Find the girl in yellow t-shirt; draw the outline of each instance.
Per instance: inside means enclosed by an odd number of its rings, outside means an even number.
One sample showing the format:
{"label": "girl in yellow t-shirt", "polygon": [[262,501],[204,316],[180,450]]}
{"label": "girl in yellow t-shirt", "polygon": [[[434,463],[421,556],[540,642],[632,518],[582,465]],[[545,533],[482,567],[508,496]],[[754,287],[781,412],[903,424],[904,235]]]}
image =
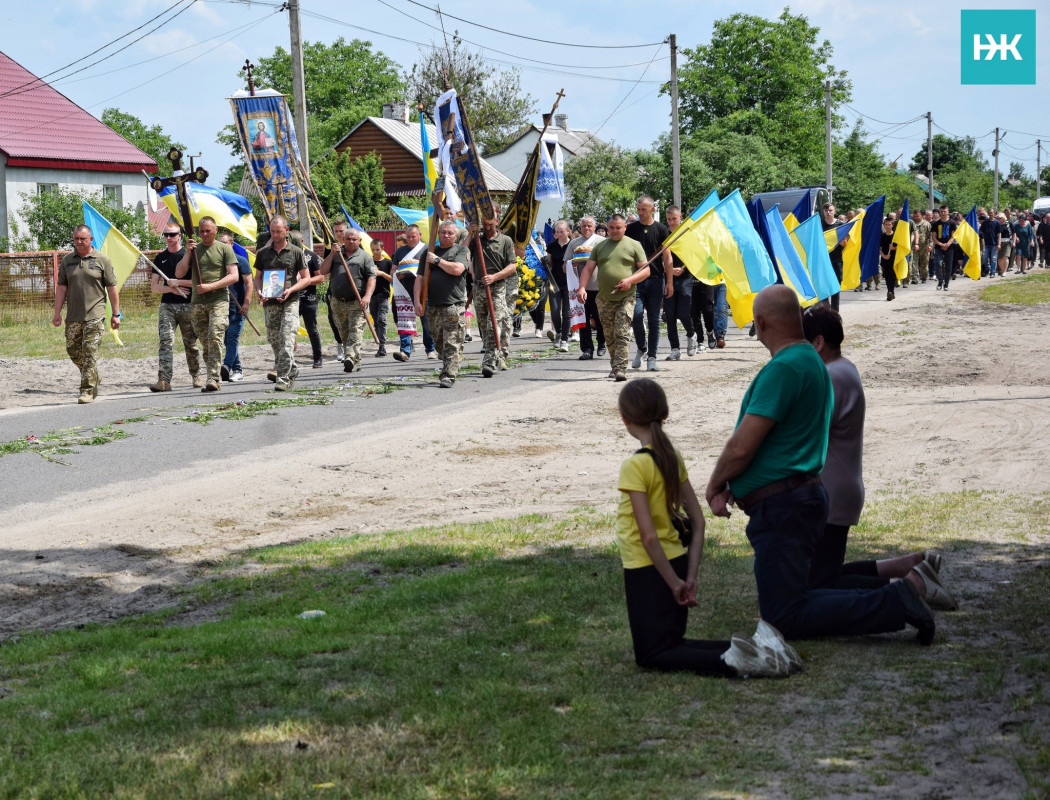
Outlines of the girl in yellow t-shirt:
{"label": "girl in yellow t-shirt", "polygon": [[[619,395],[619,412],[628,431],[643,447],[622,463],[617,488],[622,492],[617,515],[616,530],[624,571],[626,605],[637,665],[664,670],[683,670],[729,676],[783,676],[798,668],[802,662],[771,625],[761,622],[754,638],[736,633],[729,642],[685,639],[688,608],[697,606],[697,573],[704,542],[704,518],[682,459],[661,427],[669,415],[666,395],[658,383],[645,377],[628,382]],[[692,522],[692,541],[686,549],[672,523],[672,516],[684,508]]]}

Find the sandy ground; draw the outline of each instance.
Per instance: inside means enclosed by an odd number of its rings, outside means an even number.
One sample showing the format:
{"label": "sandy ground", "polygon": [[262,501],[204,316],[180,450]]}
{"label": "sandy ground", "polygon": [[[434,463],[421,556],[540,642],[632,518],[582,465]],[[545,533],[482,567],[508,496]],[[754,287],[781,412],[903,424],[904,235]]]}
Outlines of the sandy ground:
{"label": "sandy ground", "polygon": [[[538,511],[554,513],[583,505],[612,510],[619,462],[632,447],[615,413],[616,386],[601,371],[577,378],[575,354],[524,367],[529,370],[569,369],[561,381],[522,382],[512,402],[506,397],[445,408],[439,423],[425,416],[401,420],[380,434],[374,426],[355,435],[353,450],[323,434],[269,445],[259,453],[269,469],[296,476],[278,505],[250,485],[234,500],[221,483],[194,488],[201,508],[221,508],[221,512],[186,515],[184,500],[177,475],[161,476],[148,494],[134,480],[110,483],[50,507],[25,503],[0,516],[0,640],[19,631],[106,620],[171,604],[169,587],[192,580],[202,563],[246,547]],[[976,291],[985,285],[957,279],[949,295],[934,291],[933,283],[901,290],[892,304],[875,292],[843,294],[847,339],[844,351],[859,367],[868,393],[865,476],[869,493],[954,491],[969,487],[1039,494],[1050,488],[1045,455],[1050,449],[1050,366],[1049,307],[992,307],[976,301]],[[768,354],[757,342],[734,330],[727,349],[661,365],[658,377],[671,399],[670,433],[689,459],[695,485],[702,486],[733,424],[744,388]],[[68,401],[69,365],[58,362],[0,360],[0,407],[8,409]],[[976,797],[1016,797],[1016,765],[984,763],[968,779]],[[108,361],[104,370],[114,391],[139,391],[148,370],[136,362]],[[407,457],[421,474],[455,475],[453,480],[415,481],[411,491],[399,490],[390,479],[391,464]],[[970,563],[960,573],[975,586],[1009,579],[1011,565]],[[933,779],[903,792],[910,797],[943,797]],[[564,438],[570,431],[588,446],[567,459]],[[954,740],[941,755],[959,756],[960,743]],[[935,771],[966,769],[949,759]],[[530,485],[529,492],[504,492],[505,487]],[[162,519],[179,519],[177,528],[153,523]],[[1001,709],[984,710],[992,726]],[[1037,545],[1045,555],[1050,533]],[[994,542],[994,529],[981,533]]]}

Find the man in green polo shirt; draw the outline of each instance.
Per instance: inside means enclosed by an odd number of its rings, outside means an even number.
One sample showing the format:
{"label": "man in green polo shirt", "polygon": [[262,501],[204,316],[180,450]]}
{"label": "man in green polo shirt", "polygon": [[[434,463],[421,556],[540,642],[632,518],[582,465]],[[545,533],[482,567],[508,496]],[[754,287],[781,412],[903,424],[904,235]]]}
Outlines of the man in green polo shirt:
{"label": "man in green polo shirt", "polygon": [[587,296],[586,286],[592,274],[597,270],[598,282],[597,308],[606,339],[611,365],[610,377],[625,382],[631,336],[631,328],[636,296],[636,285],[649,277],[648,259],[642,246],[638,241],[625,236],[627,224],[624,215],[612,214],[607,223],[608,238],[594,243],[590,258],[580,276],[580,287],[577,291],[578,302],[585,303]]}
{"label": "man in green polo shirt", "polygon": [[757,338],[769,350],[771,358],[753,380],[744,397],[735,430],[717,461],[705,494],[715,515],[729,517],[729,505],[735,502],[749,517],[746,533],[754,551],[754,569],[761,617],[790,639],[834,635],[859,635],[902,630],[907,623],[917,627],[919,643],[929,645],[935,634],[935,619],[912,580],[904,579],[877,589],[847,590],[826,589],[810,590],[809,579],[814,544],[823,533],[828,513],[828,498],[819,476],[825,461],[833,404],[832,383],[819,355],[804,338],[800,305],[793,290],[781,284],[764,288],[755,298],[753,308]]}
{"label": "man in green polo shirt", "polygon": [[55,291],[53,325],[57,327],[62,324],[61,307],[66,303],[66,347],[68,355],[81,372],[79,403],[91,403],[97,395],[99,380],[97,369],[97,354],[105,328],[105,301],[107,293],[112,308],[111,327],[116,330],[120,326],[118,297],[115,274],[110,259],[92,247],[92,234],[88,225],[78,225],[74,230],[74,252],[66,254],[60,263]]}
{"label": "man in green polo shirt", "polygon": [[[192,280],[191,311],[194,330],[200,343],[202,353],[207,369],[207,381],[201,392],[218,391],[221,384],[221,367],[225,357],[225,333],[229,323],[229,286],[237,282],[239,278],[236,254],[230,245],[216,240],[217,226],[213,217],[205,216],[198,221],[199,244],[187,236],[186,252],[176,268],[176,278],[185,278],[188,274]],[[195,255],[200,269],[191,267]]]}
{"label": "man in green polo shirt", "polygon": [[[303,250],[289,241],[289,224],[282,215],[274,215],[269,222],[270,240],[257,250],[255,268],[256,272],[255,283],[256,293],[263,304],[267,337],[274,354],[275,368],[268,375],[275,383],[275,391],[285,391],[293,387],[298,370],[294,357],[295,338],[299,328],[299,292],[310,283],[309,271]],[[262,293],[264,280],[271,281],[277,279],[279,294],[265,298]]]}

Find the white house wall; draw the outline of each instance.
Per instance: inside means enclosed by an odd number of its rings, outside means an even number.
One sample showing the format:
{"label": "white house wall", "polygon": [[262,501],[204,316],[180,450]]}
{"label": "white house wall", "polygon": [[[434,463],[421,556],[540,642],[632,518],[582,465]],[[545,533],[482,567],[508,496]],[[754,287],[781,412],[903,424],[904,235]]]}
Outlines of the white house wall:
{"label": "white house wall", "polygon": [[57,184],[60,189],[101,193],[103,186],[117,185],[121,187],[121,202],[123,206],[142,204],[144,214],[148,211],[146,183],[141,173],[95,171],[1,166],[0,173],[4,195],[0,200],[0,237],[10,236],[11,231],[10,220],[17,219],[24,232],[20,212],[24,204],[20,193],[36,194],[38,184]]}
{"label": "white house wall", "polygon": [[[524,136],[510,147],[500,153],[490,156],[485,156],[487,160],[501,172],[517,184],[520,180],[528,160],[535,147],[539,134],[534,131]],[[554,222],[561,218],[563,203],[555,200],[543,200],[540,204],[536,225],[536,229],[542,234],[544,224],[549,219]],[[568,152],[563,150],[564,161],[568,162],[573,157]]]}

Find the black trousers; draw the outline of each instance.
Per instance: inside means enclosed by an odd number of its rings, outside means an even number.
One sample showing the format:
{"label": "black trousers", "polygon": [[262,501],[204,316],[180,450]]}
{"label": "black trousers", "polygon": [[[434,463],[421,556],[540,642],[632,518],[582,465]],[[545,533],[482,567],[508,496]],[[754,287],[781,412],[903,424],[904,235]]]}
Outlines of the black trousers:
{"label": "black trousers", "polygon": [[815,543],[810,569],[810,588],[859,589],[881,588],[891,581],[887,578],[878,577],[876,561],[872,560],[844,563],[849,526],[827,523],[819,539]]}
{"label": "black trousers", "polygon": [[698,281],[692,287],[690,306],[690,316],[694,331],[702,339],[704,334],[705,326],[709,335],[714,333],[714,307],[715,303],[714,286]]}
{"label": "black trousers", "polygon": [[[650,566],[623,570],[628,616],[636,662],[641,667],[729,676],[737,674],[719,658],[730,646],[730,641],[692,640],[684,638],[688,613],[688,609],[678,604],[667,584],[654,566]],[[682,579],[686,575],[688,555],[683,555],[669,561],[675,572]]]}
{"label": "black trousers", "polygon": [[581,352],[594,353],[594,343],[591,331],[591,320],[595,325],[598,347],[603,349],[606,344],[605,333],[598,313],[596,301],[598,291],[588,292],[587,298],[584,305],[587,324],[579,331]]}
{"label": "black trousers", "polygon": [[321,341],[317,325],[318,297],[315,293],[314,295],[300,295],[299,312],[303,322],[303,326],[307,331],[311,345],[313,361],[317,361],[322,358]]}

